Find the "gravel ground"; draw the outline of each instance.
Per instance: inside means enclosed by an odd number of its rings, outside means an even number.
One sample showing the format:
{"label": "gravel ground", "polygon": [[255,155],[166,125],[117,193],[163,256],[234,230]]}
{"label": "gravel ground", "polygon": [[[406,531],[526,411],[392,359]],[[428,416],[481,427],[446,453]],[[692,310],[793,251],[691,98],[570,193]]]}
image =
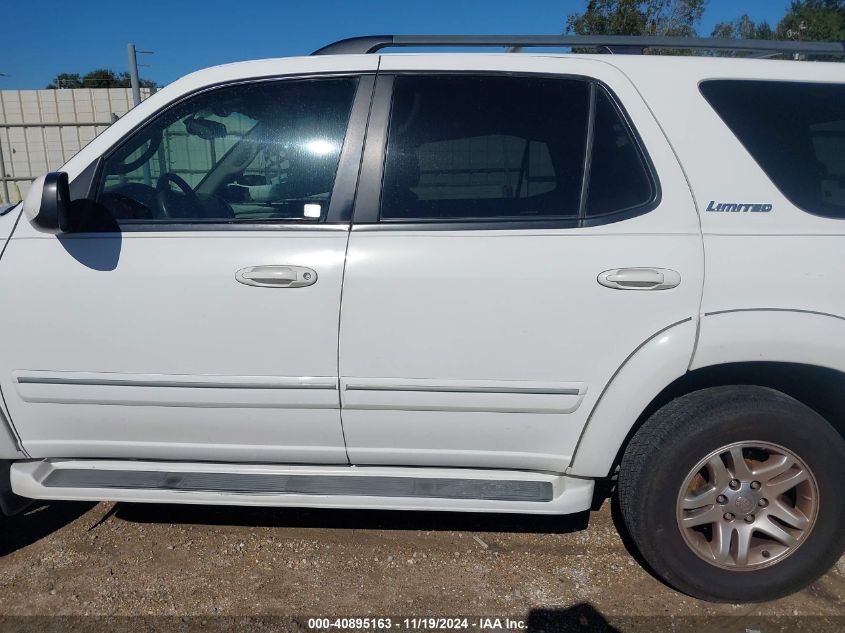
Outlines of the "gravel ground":
{"label": "gravel ground", "polygon": [[307,631],[307,616],[473,615],[521,619],[532,630],[555,630],[554,618],[573,617],[582,630],[620,630],[678,628],[678,623],[703,625],[728,615],[729,629],[756,630],[745,625],[766,617],[781,623],[780,631],[811,621],[818,627],[803,630],[843,630],[845,626],[845,557],[822,579],[801,593],[774,602],[752,605],[712,605],[680,594],[661,584],[640,566],[618,535],[608,503],[596,512],[568,517],[273,509],[64,502],[36,505],[21,516],[0,519],[0,631],[25,630],[39,619],[8,616],[184,616],[170,620],[205,627],[213,617],[297,616],[298,620],[276,620]]}

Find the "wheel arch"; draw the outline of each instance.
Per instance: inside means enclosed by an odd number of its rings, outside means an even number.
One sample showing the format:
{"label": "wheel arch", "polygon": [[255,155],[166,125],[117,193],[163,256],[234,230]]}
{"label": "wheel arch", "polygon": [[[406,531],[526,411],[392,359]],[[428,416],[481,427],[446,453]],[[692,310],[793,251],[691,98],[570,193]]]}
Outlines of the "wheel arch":
{"label": "wheel arch", "polygon": [[643,423],[657,410],[674,399],[697,390],[728,385],[752,385],[772,388],[787,394],[819,413],[845,438],[845,319],[836,315],[796,310],[759,309],[712,313],[703,316],[699,331],[693,334],[694,354],[687,349],[687,366],[679,368],[694,322],[680,323],[641,347],[614,376],[597,403],[583,431],[567,473],[587,477],[607,477],[615,471],[630,440]]}
{"label": "wheel arch", "polygon": [[766,387],[782,392],[804,404],[821,415],[845,438],[845,398],[835,395],[845,393],[845,372],[831,368],[799,363],[760,361],[749,361],[708,366],[693,370],[678,378],[660,392],[639,415],[630,429],[613,460],[609,474],[617,467],[629,441],[646,420],[656,411],[673,400],[692,392],[715,387],[738,385]]}

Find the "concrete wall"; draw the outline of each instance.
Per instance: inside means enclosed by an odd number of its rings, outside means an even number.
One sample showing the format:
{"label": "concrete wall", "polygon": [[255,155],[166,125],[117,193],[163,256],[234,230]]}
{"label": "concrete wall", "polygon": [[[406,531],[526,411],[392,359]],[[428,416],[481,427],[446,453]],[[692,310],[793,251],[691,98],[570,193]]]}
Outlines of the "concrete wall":
{"label": "concrete wall", "polygon": [[[107,89],[14,90],[0,90],[0,202],[17,202],[26,192],[31,181],[45,172],[59,168],[114,120],[128,111],[132,106],[131,88],[111,88]],[[142,89],[142,99],[149,95],[149,90]]]}

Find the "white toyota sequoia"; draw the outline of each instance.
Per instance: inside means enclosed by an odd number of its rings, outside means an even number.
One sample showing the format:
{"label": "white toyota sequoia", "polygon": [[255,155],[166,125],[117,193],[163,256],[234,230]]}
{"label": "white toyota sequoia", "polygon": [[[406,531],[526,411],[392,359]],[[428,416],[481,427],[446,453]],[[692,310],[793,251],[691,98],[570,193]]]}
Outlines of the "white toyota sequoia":
{"label": "white toyota sequoia", "polygon": [[[370,36],[337,42],[308,57],[235,63],[190,74],[156,93],[107,129],[58,171],[36,180],[23,202],[0,217],[0,454],[5,512],[33,499],[565,514],[596,508],[609,489],[632,541],[655,574],[683,592],[706,599],[737,602],[771,599],[804,587],[829,569],[845,549],[845,66],[834,61],[785,61],[731,57],[621,54],[651,49],[724,49],[830,60],[845,53],[844,44],[638,38]],[[614,54],[486,53],[380,54],[388,46],[590,46]]]}

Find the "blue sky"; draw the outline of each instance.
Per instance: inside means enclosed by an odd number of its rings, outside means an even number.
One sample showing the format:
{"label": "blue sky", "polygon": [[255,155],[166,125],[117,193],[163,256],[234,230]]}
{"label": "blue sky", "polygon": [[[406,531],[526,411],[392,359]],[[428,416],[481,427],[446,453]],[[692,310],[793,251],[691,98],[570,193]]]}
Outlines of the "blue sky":
{"label": "blue sky", "polygon": [[[306,54],[326,43],[349,36],[373,33],[503,33],[552,34],[562,32],[568,13],[584,8],[587,0],[410,0],[329,1],[323,0],[231,0],[227,2],[182,0],[79,0],[75,2],[54,0],[6,0],[2,13],[6,27],[0,46],[0,77],[0,89],[44,88],[58,72],[86,72],[99,66],[126,71],[126,42],[135,42],[139,49],[156,52],[139,60],[151,66],[141,69],[141,75],[165,84],[190,71],[217,64],[248,59]],[[710,0],[699,32],[708,36],[716,22],[748,13],[752,18],[777,23],[791,0]]]}

